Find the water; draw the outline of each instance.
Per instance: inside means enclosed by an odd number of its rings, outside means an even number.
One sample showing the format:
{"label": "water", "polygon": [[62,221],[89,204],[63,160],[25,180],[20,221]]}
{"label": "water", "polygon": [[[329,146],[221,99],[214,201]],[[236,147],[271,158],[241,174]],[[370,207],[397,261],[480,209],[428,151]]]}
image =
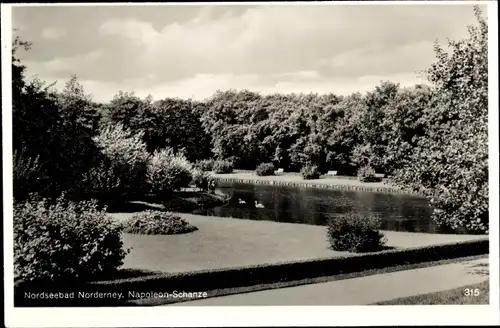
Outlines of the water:
{"label": "water", "polygon": [[[327,219],[343,213],[352,212],[368,215],[376,215],[382,220],[382,230],[414,232],[443,233],[449,233],[445,229],[437,227],[431,218],[431,209],[425,198],[406,195],[390,194],[362,191],[354,191],[282,186],[245,184],[241,183],[225,183],[219,185],[219,191],[231,196],[229,203],[223,206],[195,211],[196,214],[256,220],[263,220],[314,225],[324,225]],[[265,208],[255,208],[255,201],[262,204]],[[240,199],[246,203],[240,204]]]}

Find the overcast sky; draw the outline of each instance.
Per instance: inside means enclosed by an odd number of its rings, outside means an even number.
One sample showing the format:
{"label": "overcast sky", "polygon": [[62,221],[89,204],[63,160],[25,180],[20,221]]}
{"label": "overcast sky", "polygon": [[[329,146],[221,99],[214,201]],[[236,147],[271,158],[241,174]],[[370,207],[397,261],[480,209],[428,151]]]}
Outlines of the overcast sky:
{"label": "overcast sky", "polygon": [[151,93],[155,99],[174,97],[202,99],[211,95],[218,89],[248,89],[265,93],[280,92],[308,92],[346,94],[373,89],[382,79],[399,82],[404,86],[422,82],[418,72],[428,67],[434,60],[433,43],[436,39],[444,43],[447,37],[454,39],[465,37],[467,33],[466,25],[475,23],[472,5],[337,5],[252,6],[172,6],[18,7],[12,9],[13,28],[18,28],[22,38],[33,42],[32,50],[18,54],[27,68],[28,77],[34,74],[49,82],[57,81],[60,88],[73,72],[96,101],[109,101],[119,90],[132,91],[142,97]]}

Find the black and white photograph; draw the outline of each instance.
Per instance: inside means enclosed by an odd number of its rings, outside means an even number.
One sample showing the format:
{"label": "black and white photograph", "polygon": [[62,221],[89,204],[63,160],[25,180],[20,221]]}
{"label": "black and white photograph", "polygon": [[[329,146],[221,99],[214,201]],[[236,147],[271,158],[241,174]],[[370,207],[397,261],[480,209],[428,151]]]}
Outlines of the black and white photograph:
{"label": "black and white photograph", "polygon": [[270,2],[231,3],[102,3],[2,4],[2,92],[5,325],[9,327],[71,327],[320,325],[499,324],[498,163],[498,9],[495,1],[378,1]]}

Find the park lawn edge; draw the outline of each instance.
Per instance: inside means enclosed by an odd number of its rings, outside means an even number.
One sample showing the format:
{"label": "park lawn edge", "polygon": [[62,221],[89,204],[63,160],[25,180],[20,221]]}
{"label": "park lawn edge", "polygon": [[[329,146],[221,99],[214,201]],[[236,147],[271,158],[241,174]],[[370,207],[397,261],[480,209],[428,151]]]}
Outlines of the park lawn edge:
{"label": "park lawn edge", "polygon": [[[390,267],[379,269],[366,270],[358,272],[307,279],[266,284],[245,287],[229,288],[213,290],[209,291],[204,299],[239,294],[243,294],[261,291],[301,286],[304,285],[330,282],[382,274],[424,268],[466,261],[470,261],[487,257],[484,255],[476,255],[467,257],[450,259],[412,264]],[[157,298],[153,299],[134,300],[127,302],[127,305],[156,306],[187,302],[194,300],[198,300],[201,298],[183,298],[161,299]]]}
{"label": "park lawn edge", "polygon": [[59,283],[54,285],[16,284],[14,292],[16,306],[117,306],[126,304],[113,299],[101,299],[64,301],[60,300],[44,300],[44,302],[30,300],[23,297],[26,291],[82,291],[110,293],[123,293],[127,296],[129,291],[140,292],[163,292],[184,291],[199,292],[264,285],[283,282],[297,281],[344,274],[352,274],[370,270],[374,270],[423,263],[489,254],[489,238],[470,241],[465,241],[406,249],[388,250],[375,253],[369,253],[338,257],[286,262],[282,263],[246,266],[235,268],[193,271],[180,273],[162,273],[124,279],[96,281],[79,285]]}
{"label": "park lawn edge", "polygon": [[[448,290],[405,297],[375,303],[372,305],[486,305],[490,304],[489,298],[490,286],[489,279],[485,279],[483,282],[464,286]],[[478,289],[481,293],[477,296],[464,296],[464,289]]]}

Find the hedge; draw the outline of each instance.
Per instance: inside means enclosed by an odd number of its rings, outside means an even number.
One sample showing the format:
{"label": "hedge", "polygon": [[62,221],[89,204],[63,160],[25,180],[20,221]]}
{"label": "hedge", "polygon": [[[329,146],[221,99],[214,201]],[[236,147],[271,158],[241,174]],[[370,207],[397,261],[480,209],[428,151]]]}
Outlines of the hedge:
{"label": "hedge", "polygon": [[[23,292],[27,290],[31,291],[35,289],[42,290],[82,290],[106,292],[121,292],[128,296],[128,291],[145,292],[160,292],[173,291],[200,292],[228,288],[235,288],[255,285],[315,278],[325,276],[331,276],[411,264],[480,255],[489,253],[489,239],[485,239],[399,250],[387,250],[375,253],[370,253],[349,256],[250,266],[227,269],[205,270],[172,274],[164,273],[149,276],[93,282],[83,286],[32,286],[20,284],[15,288],[15,306],[71,306],[75,302],[55,300],[49,301],[30,301],[23,297]],[[126,303],[132,300],[120,301],[103,299],[85,300],[78,303],[87,306],[133,305]]]}

